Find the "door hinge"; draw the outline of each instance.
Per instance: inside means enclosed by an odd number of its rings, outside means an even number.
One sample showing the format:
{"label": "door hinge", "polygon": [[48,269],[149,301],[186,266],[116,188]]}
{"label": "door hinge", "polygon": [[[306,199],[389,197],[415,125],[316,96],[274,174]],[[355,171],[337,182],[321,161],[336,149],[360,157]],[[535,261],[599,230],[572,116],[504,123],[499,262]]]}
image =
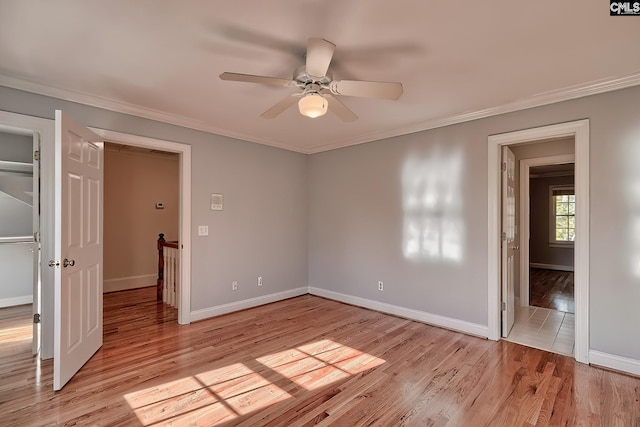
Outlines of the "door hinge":
{"label": "door hinge", "polygon": [[507,239],[507,237],[506,232],[502,232],[501,235],[501,239],[502,241],[506,241]]}
{"label": "door hinge", "polygon": [[40,152],[39,150],[35,150],[34,153],[34,160],[36,161],[40,161]]}
{"label": "door hinge", "polygon": [[506,309],[506,302],[502,301],[504,302],[501,302],[501,308],[504,312]]}
{"label": "door hinge", "polygon": [[507,167],[506,162],[503,162],[502,165],[501,169],[504,173],[507,169]]}
{"label": "door hinge", "polygon": [[33,323],[36,324],[41,322],[41,317],[39,313],[37,313],[33,315]]}

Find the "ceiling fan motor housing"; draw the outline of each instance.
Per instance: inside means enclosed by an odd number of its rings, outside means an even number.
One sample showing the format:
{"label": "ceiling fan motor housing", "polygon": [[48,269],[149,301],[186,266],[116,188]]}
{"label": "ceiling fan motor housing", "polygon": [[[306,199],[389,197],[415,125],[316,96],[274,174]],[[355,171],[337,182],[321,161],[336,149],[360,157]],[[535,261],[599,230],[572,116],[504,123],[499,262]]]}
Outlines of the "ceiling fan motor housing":
{"label": "ceiling fan motor housing", "polygon": [[303,65],[296,69],[293,76],[293,79],[300,84],[304,89],[308,84],[313,83],[320,85],[322,87],[327,87],[332,80],[332,77],[330,73],[327,73],[327,75],[320,77],[312,76],[306,72],[306,67]]}

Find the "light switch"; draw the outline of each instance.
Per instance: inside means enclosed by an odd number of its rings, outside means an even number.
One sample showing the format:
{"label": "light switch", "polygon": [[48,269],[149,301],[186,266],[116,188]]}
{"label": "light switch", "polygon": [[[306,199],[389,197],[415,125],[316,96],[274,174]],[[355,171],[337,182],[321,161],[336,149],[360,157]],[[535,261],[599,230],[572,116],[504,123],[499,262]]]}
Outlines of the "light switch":
{"label": "light switch", "polygon": [[201,236],[207,236],[208,234],[208,226],[202,226],[202,225],[198,227],[198,235]]}

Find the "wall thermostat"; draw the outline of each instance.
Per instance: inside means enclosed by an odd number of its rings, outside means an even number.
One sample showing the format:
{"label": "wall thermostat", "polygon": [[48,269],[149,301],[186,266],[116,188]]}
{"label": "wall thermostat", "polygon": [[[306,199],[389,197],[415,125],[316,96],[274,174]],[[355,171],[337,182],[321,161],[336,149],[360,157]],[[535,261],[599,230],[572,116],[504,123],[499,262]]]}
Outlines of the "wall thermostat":
{"label": "wall thermostat", "polygon": [[210,201],[211,205],[211,210],[214,211],[219,211],[223,210],[223,195],[221,194],[213,194],[212,192]]}

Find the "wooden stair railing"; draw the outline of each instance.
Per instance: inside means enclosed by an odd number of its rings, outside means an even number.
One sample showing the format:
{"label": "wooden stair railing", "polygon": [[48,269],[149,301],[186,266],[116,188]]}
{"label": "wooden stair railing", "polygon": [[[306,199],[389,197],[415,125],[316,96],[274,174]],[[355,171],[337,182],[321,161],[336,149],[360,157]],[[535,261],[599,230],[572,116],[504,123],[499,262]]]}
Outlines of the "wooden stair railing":
{"label": "wooden stair railing", "polygon": [[178,257],[179,241],[165,241],[163,233],[160,233],[157,241],[158,257],[158,273],[156,293],[157,297],[157,301],[161,301],[175,307],[177,306],[177,294],[179,287],[179,268]]}

